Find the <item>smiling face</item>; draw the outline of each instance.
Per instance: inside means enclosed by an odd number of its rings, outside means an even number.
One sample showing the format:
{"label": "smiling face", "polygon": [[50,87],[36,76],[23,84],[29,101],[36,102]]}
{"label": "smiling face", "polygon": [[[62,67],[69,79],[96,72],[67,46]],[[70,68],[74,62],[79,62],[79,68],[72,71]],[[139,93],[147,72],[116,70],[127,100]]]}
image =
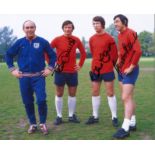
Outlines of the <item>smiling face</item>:
{"label": "smiling face", "polygon": [[103,27],[100,21],[93,21],[93,26],[95,30],[97,33],[101,33],[103,31]]}
{"label": "smiling face", "polygon": [[66,24],[68,25],[64,25],[63,30],[65,36],[69,36],[72,35],[73,29],[73,25],[71,24]]}
{"label": "smiling face", "polygon": [[116,19],[115,17],[114,23],[116,30],[120,32],[124,31],[126,28],[126,27],[122,22],[118,16]]}
{"label": "smiling face", "polygon": [[27,38],[31,40],[32,39],[35,37],[36,26],[34,22],[30,21],[26,21],[23,25],[23,30],[25,33]]}

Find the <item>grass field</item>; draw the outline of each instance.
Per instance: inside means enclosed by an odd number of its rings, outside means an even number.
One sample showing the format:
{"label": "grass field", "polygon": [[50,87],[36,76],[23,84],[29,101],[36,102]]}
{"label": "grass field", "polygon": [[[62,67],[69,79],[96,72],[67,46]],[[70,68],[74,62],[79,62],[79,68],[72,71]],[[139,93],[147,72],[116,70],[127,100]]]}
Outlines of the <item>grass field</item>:
{"label": "grass field", "polygon": [[[64,96],[63,119],[66,123],[56,127],[53,124],[56,115],[54,101],[55,92],[55,88],[53,84],[53,77],[49,76],[47,79],[47,91],[48,109],[48,113],[47,124],[49,129],[50,135],[44,136],[39,132],[32,135],[28,135],[27,132],[28,124],[24,108],[21,99],[18,86],[18,80],[12,77],[9,72],[5,64],[0,64],[0,139],[33,139],[37,140],[42,139],[48,140],[55,139],[92,139],[107,140],[112,139],[112,134],[117,130],[112,127],[111,120],[111,116],[109,108],[107,102],[105,94],[104,86],[102,86],[101,95],[102,99],[102,103],[100,109],[100,120],[99,124],[88,126],[84,124],[85,120],[91,115],[91,85],[89,78],[88,73],[90,66],[90,62],[88,59],[79,74],[79,83],[77,95],[77,113],[81,121],[81,124],[71,124],[67,122],[68,115],[67,100],[67,95],[66,90]],[[136,84],[135,95],[135,99],[137,103],[137,124],[138,128],[137,132],[131,133],[131,135],[128,139],[136,140],[147,139],[155,139],[155,63],[154,58],[142,58],[140,62],[140,66],[141,68],[139,78]],[[123,118],[123,107],[120,98],[120,94],[117,79],[115,83],[115,88],[118,104],[118,114],[119,120],[121,125]],[[37,109],[36,107],[36,115],[37,113]]]}

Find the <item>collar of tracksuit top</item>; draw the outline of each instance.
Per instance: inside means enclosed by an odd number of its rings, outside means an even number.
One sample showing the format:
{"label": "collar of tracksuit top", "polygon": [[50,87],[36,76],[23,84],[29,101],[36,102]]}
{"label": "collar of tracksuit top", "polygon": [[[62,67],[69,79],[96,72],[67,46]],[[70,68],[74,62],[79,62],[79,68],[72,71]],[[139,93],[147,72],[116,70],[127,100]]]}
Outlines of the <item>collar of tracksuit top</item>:
{"label": "collar of tracksuit top", "polygon": [[[47,52],[48,56],[49,54],[50,60],[49,65],[50,67],[54,67],[56,57],[54,52],[51,48],[49,44],[46,40],[38,36],[31,41],[30,41],[25,37],[18,40],[17,41],[9,50],[8,52],[8,56],[10,54],[16,55],[18,56],[17,60],[20,72],[29,72],[31,73],[40,72],[45,69],[45,61],[44,52]],[[9,67],[10,67],[14,64],[12,64],[8,62]]]}

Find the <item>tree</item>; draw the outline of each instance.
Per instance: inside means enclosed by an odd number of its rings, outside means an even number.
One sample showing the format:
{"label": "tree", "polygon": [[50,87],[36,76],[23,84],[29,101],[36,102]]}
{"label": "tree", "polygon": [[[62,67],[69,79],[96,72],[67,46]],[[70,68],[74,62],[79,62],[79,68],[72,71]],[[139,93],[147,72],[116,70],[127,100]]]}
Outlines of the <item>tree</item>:
{"label": "tree", "polygon": [[85,37],[82,37],[82,42],[85,48],[85,46],[86,42]]}
{"label": "tree", "polygon": [[152,44],[148,49],[148,51],[155,55],[155,31],[152,36],[153,37],[153,41]]}
{"label": "tree", "polygon": [[115,28],[114,24],[111,24],[107,29],[106,27],[106,32],[107,32],[114,37],[116,43],[118,43],[118,32]]}
{"label": "tree", "polygon": [[82,42],[84,46],[87,53],[90,53],[89,42],[84,38],[86,37],[82,37]]}
{"label": "tree", "polygon": [[6,51],[10,48],[10,46],[14,45],[13,44],[17,39],[17,37],[13,35],[13,29],[9,28],[11,27],[6,26],[2,28],[0,28],[0,55],[4,55]]}
{"label": "tree", "polygon": [[149,51],[150,53],[149,48],[153,46],[153,34],[147,31],[143,31],[139,33],[138,37],[141,44],[141,47],[144,55],[148,54]]}

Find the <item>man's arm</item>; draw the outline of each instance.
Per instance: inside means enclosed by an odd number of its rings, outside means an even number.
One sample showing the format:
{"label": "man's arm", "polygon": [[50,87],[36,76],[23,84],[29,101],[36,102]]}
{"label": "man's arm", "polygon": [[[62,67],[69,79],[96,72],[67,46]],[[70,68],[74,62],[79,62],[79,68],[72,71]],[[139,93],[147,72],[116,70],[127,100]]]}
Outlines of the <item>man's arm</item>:
{"label": "man's arm", "polygon": [[136,33],[137,32],[132,32],[134,33],[130,33],[129,36],[130,42],[133,43],[132,48],[132,50],[134,53],[131,63],[132,65],[136,66],[137,65],[142,54],[142,53],[139,40],[138,41],[138,37]]}
{"label": "man's arm", "polygon": [[44,70],[43,76],[48,76],[53,70],[55,65],[56,59],[56,55],[54,51],[50,46],[50,45],[46,40],[45,45],[45,51],[47,54],[47,56],[49,59],[48,67]]}
{"label": "man's arm", "polygon": [[15,70],[16,69],[13,62],[14,57],[17,55],[20,47],[19,46],[19,41],[17,41],[13,46],[6,51],[6,53],[5,57],[6,63],[8,67],[10,70],[11,71]]}
{"label": "man's arm", "polygon": [[5,57],[6,63],[10,71],[13,76],[18,78],[22,77],[21,71],[20,73],[19,71],[14,65],[13,60],[16,55],[18,55],[18,53],[20,49],[19,39],[6,53]]}
{"label": "man's arm", "polygon": [[83,65],[85,61],[86,57],[86,52],[84,47],[81,41],[79,39],[78,48],[80,52],[80,59],[78,65],[77,67],[76,65],[76,70],[79,70]]}
{"label": "man's arm", "polygon": [[116,44],[113,38],[111,42],[111,47],[110,56],[114,66],[115,66],[118,59],[118,52]]}

